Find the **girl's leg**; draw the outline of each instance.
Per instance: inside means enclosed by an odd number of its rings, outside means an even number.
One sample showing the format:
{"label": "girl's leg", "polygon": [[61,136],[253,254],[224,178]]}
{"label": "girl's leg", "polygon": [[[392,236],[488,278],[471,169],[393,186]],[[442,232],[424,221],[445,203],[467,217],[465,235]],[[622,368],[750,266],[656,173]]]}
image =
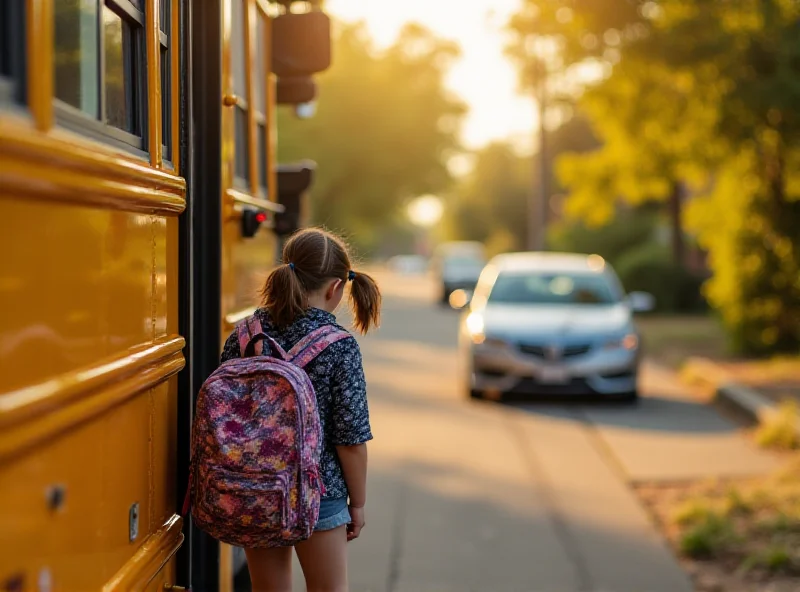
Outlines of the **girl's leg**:
{"label": "girl's leg", "polygon": [[308,592],[348,592],[347,561],[347,542],[346,525],[329,530],[314,532],[310,538],[295,547],[304,575]]}
{"label": "girl's leg", "polygon": [[292,592],[291,562],[292,554],[292,547],[270,548],[245,549],[253,592]]}

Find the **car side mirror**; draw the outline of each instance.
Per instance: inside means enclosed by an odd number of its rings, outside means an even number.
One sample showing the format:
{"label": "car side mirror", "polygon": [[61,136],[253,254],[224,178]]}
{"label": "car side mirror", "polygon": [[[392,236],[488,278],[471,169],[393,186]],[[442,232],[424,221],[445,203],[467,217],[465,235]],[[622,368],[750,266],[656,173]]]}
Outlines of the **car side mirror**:
{"label": "car side mirror", "polygon": [[638,313],[650,312],[654,310],[656,306],[655,296],[647,292],[637,291],[635,292],[631,292],[628,296],[628,302],[632,311]]}

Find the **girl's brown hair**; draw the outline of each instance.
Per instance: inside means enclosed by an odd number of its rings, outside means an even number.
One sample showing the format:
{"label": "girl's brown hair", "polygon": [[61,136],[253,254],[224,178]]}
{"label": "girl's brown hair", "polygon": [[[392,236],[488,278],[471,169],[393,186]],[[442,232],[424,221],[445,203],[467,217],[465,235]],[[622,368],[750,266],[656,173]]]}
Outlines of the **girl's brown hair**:
{"label": "girl's brown hair", "polygon": [[356,272],[352,269],[347,247],[343,240],[331,233],[321,229],[311,228],[298,231],[285,244],[282,255],[282,264],[269,275],[262,291],[262,304],[268,311],[273,322],[280,328],[290,325],[295,319],[304,314],[308,307],[308,294],[317,291],[330,279],[351,280],[350,301],[353,310],[355,327],[363,334],[380,322],[381,293],[375,281],[367,274]]}

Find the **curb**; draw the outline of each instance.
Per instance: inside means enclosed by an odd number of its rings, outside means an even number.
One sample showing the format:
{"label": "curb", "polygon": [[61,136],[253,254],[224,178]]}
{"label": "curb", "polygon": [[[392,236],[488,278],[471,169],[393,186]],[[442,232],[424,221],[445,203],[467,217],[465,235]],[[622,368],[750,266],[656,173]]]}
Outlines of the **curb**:
{"label": "curb", "polygon": [[732,408],[744,415],[753,424],[763,423],[779,412],[773,402],[751,388],[733,382],[729,382],[718,386],[715,393],[715,401]]}
{"label": "curb", "polygon": [[[762,424],[779,414],[778,408],[774,402],[751,388],[731,380],[728,373],[713,361],[703,358],[690,358],[686,363],[680,373],[682,379],[688,383],[714,393],[714,402],[732,410],[752,424]],[[800,435],[800,422],[796,428]]]}

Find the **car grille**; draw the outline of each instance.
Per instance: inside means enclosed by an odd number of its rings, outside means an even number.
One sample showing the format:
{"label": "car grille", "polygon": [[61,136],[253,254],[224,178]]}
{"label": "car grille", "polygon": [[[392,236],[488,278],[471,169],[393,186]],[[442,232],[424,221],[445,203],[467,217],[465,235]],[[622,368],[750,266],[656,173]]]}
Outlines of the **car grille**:
{"label": "car grille", "polygon": [[550,395],[567,395],[576,396],[596,394],[584,378],[573,378],[569,383],[561,385],[556,385],[542,384],[532,378],[528,377],[519,381],[510,392],[511,394],[547,396]]}
{"label": "car grille", "polygon": [[591,345],[586,344],[570,345],[554,349],[546,346],[525,344],[521,344],[518,349],[523,353],[545,359],[556,359],[576,357],[587,354],[591,349]]}

